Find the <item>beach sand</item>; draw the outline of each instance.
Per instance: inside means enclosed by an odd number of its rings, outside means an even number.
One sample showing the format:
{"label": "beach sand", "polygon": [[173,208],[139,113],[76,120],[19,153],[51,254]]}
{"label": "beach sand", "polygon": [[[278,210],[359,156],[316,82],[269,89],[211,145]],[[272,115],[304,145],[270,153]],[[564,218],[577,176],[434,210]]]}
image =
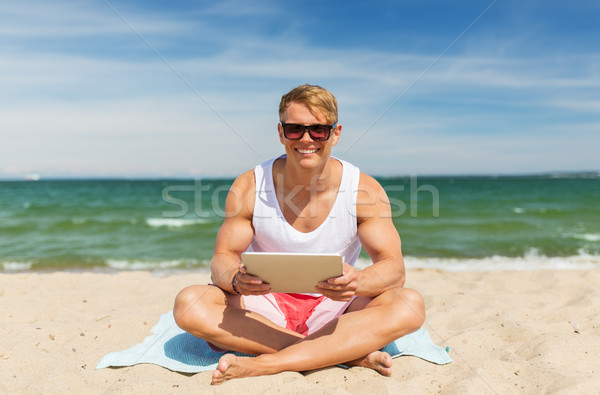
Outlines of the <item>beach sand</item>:
{"label": "beach sand", "polygon": [[334,367],[304,373],[286,372],[271,376],[233,380],[216,387],[210,387],[210,371],[193,375],[173,372],[158,366],[145,364],[124,368],[94,370],[104,354],[132,347],[144,339],[161,314],[170,310],[176,293],[185,286],[194,283],[206,283],[208,276],[194,273],[160,275],[147,272],[123,272],[116,274],[85,272],[24,273],[0,274],[0,393],[280,393],[309,392],[314,394],[385,393],[597,393],[600,383],[600,270],[577,271],[473,272],[452,273],[433,269],[409,269],[407,286],[418,290],[425,296],[427,315],[425,326],[436,344],[451,347],[452,364],[440,366],[412,357],[401,357],[394,360],[392,378],[387,378],[365,368],[345,369]]}

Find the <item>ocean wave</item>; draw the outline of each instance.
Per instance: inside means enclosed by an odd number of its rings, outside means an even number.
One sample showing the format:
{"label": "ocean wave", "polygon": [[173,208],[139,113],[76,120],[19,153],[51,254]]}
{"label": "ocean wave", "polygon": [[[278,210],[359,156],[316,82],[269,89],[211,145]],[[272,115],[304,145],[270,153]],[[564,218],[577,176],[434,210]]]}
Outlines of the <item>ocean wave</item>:
{"label": "ocean wave", "polygon": [[[595,255],[587,253],[584,249],[580,249],[577,255],[562,257],[548,257],[539,253],[539,250],[532,248],[520,257],[511,257],[495,255],[487,257],[475,258],[428,257],[404,256],[405,265],[407,269],[420,269],[424,268],[433,269],[439,269],[451,272],[496,271],[510,270],[519,271],[550,270],[585,270],[589,269],[600,268],[600,255]],[[371,265],[372,261],[367,258],[359,257],[355,264],[355,268],[361,270]]]}
{"label": "ocean wave", "polygon": [[2,263],[4,272],[5,271],[10,271],[8,272],[17,271],[25,271],[31,269],[33,263],[29,262],[22,262],[10,261],[8,262],[4,262]]}
{"label": "ocean wave", "polygon": [[176,228],[193,225],[209,223],[211,221],[207,219],[198,218],[194,219],[178,218],[146,218],[146,224],[151,227],[169,227]]}
{"label": "ocean wave", "polygon": [[561,213],[562,211],[561,209],[551,208],[542,207],[534,208],[528,208],[528,209],[521,207],[513,207],[512,209],[513,213],[518,214],[523,214],[525,213],[537,215],[535,214],[552,214]]}
{"label": "ocean wave", "polygon": [[574,238],[584,240],[594,242],[600,241],[600,234],[589,233],[581,234],[568,233],[562,236],[567,237]]}
{"label": "ocean wave", "polygon": [[188,269],[192,267],[199,267],[206,266],[209,264],[203,261],[179,260],[148,261],[144,260],[131,260],[107,259],[106,263],[110,268],[120,270],[155,270],[160,269],[164,270],[181,268],[182,269]]}
{"label": "ocean wave", "polygon": [[[404,256],[405,265],[407,269],[418,269],[423,268],[436,269],[440,269],[451,272],[492,271],[514,270],[519,271],[548,270],[552,269],[559,270],[583,270],[596,268],[600,268],[600,255],[594,255],[587,253],[584,249],[580,249],[577,255],[562,257],[548,257],[540,254],[538,249],[532,248],[520,257],[510,257],[497,255],[479,258],[424,257]],[[368,258],[359,257],[354,265],[356,269],[362,270],[371,265],[372,261]]]}
{"label": "ocean wave", "polygon": [[580,250],[578,255],[563,257],[548,257],[531,252],[521,257],[494,256],[479,258],[466,258],[406,257],[404,258],[407,269],[426,268],[442,269],[451,272],[484,271],[497,271],[510,270],[521,271],[544,270],[585,270],[589,269],[600,268],[600,256],[587,254],[584,250]]}
{"label": "ocean wave", "polygon": [[128,225],[126,224],[136,225],[139,221],[135,218],[103,218],[71,217],[70,221],[61,221],[55,224],[59,226],[78,225]]}

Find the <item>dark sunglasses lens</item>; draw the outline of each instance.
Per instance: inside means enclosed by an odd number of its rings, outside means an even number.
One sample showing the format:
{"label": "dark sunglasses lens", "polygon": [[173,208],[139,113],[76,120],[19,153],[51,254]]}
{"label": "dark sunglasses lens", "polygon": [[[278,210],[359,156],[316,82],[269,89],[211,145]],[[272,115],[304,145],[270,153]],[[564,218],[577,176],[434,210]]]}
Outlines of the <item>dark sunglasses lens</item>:
{"label": "dark sunglasses lens", "polygon": [[286,124],[283,126],[284,132],[284,136],[288,139],[293,140],[297,140],[301,138],[304,133],[305,128],[301,125],[291,124]]}
{"label": "dark sunglasses lens", "polygon": [[310,135],[313,140],[317,141],[321,141],[329,139],[330,127],[326,125],[317,125],[309,127],[309,129]]}

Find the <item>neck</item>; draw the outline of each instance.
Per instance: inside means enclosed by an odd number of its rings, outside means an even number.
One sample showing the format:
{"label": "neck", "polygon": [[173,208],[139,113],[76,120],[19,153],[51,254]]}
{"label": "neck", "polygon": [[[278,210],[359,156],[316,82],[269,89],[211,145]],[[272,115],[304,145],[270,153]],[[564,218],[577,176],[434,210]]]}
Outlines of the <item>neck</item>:
{"label": "neck", "polygon": [[313,186],[326,184],[331,175],[331,161],[328,160],[320,166],[308,169],[302,167],[297,164],[292,163],[292,161],[286,160],[283,169],[284,181],[285,185],[293,187],[297,185]]}

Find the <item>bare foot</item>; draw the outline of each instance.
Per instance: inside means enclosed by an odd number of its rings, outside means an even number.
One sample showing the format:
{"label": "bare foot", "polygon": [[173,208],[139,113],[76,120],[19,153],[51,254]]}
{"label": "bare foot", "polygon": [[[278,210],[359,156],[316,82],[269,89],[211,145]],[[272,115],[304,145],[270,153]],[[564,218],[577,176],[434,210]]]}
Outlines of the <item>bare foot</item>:
{"label": "bare foot", "polygon": [[390,355],[386,352],[380,351],[375,351],[362,358],[345,364],[353,366],[359,366],[369,368],[374,370],[381,374],[381,375],[389,377],[392,373],[392,359]]}
{"label": "bare foot", "polygon": [[243,357],[239,357],[233,354],[225,354],[220,359],[217,365],[217,369],[213,372],[211,385],[216,385],[220,384],[227,380],[235,378],[255,376],[261,374],[251,368],[252,363],[251,358]]}

